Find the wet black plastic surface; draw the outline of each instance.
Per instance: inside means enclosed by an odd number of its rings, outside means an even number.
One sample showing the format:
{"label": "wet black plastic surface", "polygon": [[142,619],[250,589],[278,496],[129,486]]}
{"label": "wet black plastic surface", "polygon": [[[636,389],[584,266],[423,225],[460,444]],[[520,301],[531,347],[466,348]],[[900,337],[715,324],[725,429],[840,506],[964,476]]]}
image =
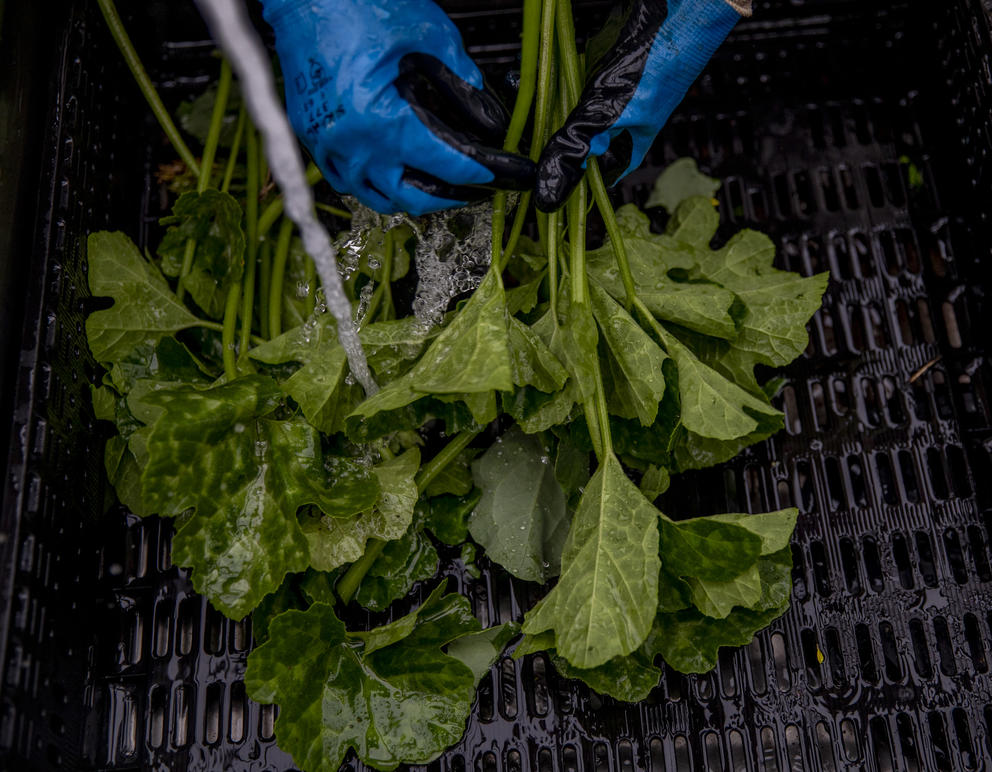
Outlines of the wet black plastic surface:
{"label": "wet black plastic surface", "polygon": [[[806,273],[829,269],[834,275],[805,356],[785,372],[786,431],[727,465],[678,479],[663,504],[675,516],[799,506],[792,609],[748,647],[725,653],[714,673],[689,679],[669,672],[645,704],[624,707],[559,678],[541,656],[499,663],[484,682],[464,740],[429,768],[454,772],[610,770],[948,770],[988,768],[992,762],[992,552],[992,422],[986,267],[992,256],[992,73],[989,25],[977,0],[927,4],[768,0],[732,37],[664,132],[647,168],[630,176],[620,197],[643,201],[658,166],[687,154],[725,182],[719,197],[725,233],[750,224],[771,234],[779,246],[779,265]],[[192,593],[182,573],[168,563],[169,526],[153,519],[140,521],[114,508],[104,517],[100,431],[89,412],[88,385],[99,373],[89,360],[81,327],[87,309],[82,238],[87,231],[113,226],[152,242],[163,202],[151,174],[168,149],[145,139],[159,136],[90,3],[78,2],[65,32],[48,122],[46,163],[17,376],[12,448],[5,476],[0,553],[13,576],[0,719],[0,768],[15,769],[289,771],[292,762],[272,742],[273,710],[248,702],[240,679],[251,640],[250,624],[228,622]],[[188,43],[190,18],[152,9],[130,22],[168,101],[194,93],[211,70],[208,46]],[[498,66],[512,60],[517,14],[455,3],[454,14],[478,56]],[[533,589],[488,569],[478,581],[461,576],[453,559],[449,567],[486,624],[516,617],[533,602]]]}

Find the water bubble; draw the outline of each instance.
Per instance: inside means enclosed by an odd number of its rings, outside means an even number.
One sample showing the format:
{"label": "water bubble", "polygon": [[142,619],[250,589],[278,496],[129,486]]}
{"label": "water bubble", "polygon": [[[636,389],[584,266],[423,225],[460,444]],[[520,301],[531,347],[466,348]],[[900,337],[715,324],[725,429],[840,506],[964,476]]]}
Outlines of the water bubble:
{"label": "water bubble", "polygon": [[432,326],[439,324],[450,302],[455,296],[474,289],[481,281],[489,265],[491,254],[491,232],[492,212],[491,205],[487,202],[466,207],[429,214],[419,219],[419,228],[414,230],[418,236],[414,255],[419,281],[412,307],[416,317]]}

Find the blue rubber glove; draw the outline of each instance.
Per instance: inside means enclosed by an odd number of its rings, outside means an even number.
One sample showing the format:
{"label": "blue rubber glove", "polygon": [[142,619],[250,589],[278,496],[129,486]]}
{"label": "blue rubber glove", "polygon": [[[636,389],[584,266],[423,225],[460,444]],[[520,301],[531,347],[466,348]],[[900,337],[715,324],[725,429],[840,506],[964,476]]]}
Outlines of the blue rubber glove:
{"label": "blue rubber glove", "polygon": [[404,211],[416,215],[452,207],[489,195],[489,188],[529,189],[534,183],[534,165],[531,160],[495,149],[501,146],[508,122],[507,112],[485,87],[479,69],[465,51],[457,28],[432,0],[263,0],[263,14],[275,31],[277,51],[284,76],[288,115],[294,129],[331,185],[340,192],[350,194],[381,213]]}
{"label": "blue rubber glove", "polygon": [[562,206],[581,177],[589,155],[601,156],[600,165],[604,176],[610,184],[639,166],[661,128],[742,14],[750,12],[749,0],[635,0],[614,44],[594,67],[577,104],[560,130],[548,141],[539,160],[535,200],[540,209],[551,212]]}

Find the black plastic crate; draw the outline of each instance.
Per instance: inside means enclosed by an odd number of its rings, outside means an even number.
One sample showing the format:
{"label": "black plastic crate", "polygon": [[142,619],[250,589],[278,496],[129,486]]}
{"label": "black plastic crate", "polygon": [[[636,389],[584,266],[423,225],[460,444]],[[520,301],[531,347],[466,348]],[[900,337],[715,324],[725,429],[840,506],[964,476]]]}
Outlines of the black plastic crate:
{"label": "black plastic crate", "polygon": [[[680,515],[799,506],[792,609],[747,647],[724,653],[715,672],[692,678],[669,672],[647,702],[627,707],[558,677],[543,656],[501,661],[483,683],[463,741],[428,768],[444,772],[678,770],[954,770],[992,767],[992,419],[988,292],[992,241],[992,47],[987,12],[978,0],[925,3],[836,0],[761,0],[753,19],[740,25],[668,125],[645,167],[628,178],[617,198],[643,200],[659,166],[687,154],[725,182],[719,195],[725,232],[754,225],[777,241],[779,265],[808,274],[829,268],[833,276],[805,356],[785,371],[786,430],[721,467],[677,478],[662,507]],[[251,643],[250,622],[231,623],[193,594],[183,572],[168,565],[169,523],[137,519],[115,506],[103,515],[102,430],[91,417],[88,385],[100,376],[86,349],[86,232],[112,226],[152,244],[164,202],[152,172],[169,155],[92,2],[78,0],[34,11],[58,32],[48,93],[38,202],[26,275],[15,296],[25,315],[8,384],[14,412],[0,518],[0,646],[4,646],[0,711],[0,766],[9,769],[288,771],[292,763],[272,741],[273,709],[247,701],[240,678]],[[127,21],[162,92],[172,104],[203,87],[216,70],[193,4],[149,3]],[[475,54],[498,75],[513,63],[518,11],[488,1],[447,3]],[[514,618],[534,600],[534,589],[489,566],[480,580],[454,576],[486,624]],[[610,3],[594,2],[580,16],[593,25]]]}

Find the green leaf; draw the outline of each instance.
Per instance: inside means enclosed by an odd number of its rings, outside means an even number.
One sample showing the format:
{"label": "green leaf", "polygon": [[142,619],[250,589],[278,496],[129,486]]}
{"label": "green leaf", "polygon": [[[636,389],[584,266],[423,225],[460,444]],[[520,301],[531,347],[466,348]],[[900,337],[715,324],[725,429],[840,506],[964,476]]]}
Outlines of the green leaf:
{"label": "green leaf", "polygon": [[515,648],[511,656],[515,661],[525,656],[545,651],[553,651],[555,643],[555,637],[553,632],[549,630],[533,634],[525,634]]}
{"label": "green leaf", "polygon": [[626,311],[595,283],[590,283],[590,292],[593,311],[608,353],[603,371],[605,377],[608,373],[610,383],[605,383],[608,404],[611,412],[624,418],[638,418],[644,427],[654,423],[666,386],[662,368],[668,357]]}
{"label": "green leaf", "polygon": [[513,621],[455,639],[447,648],[447,654],[465,664],[473,673],[476,685],[487,675],[511,639],[519,634],[519,625]]}
{"label": "green leaf", "polygon": [[738,525],[761,537],[761,555],[768,555],[788,547],[798,518],[798,508],[788,508],[778,511],[758,514],[730,513],[710,516],[710,520]]}
{"label": "green leaf", "polygon": [[[622,207],[618,215],[638,297],[655,316],[701,333],[722,338],[737,338],[739,322],[732,315],[740,302],[733,292],[691,273],[699,264],[696,249],[676,241],[671,237],[651,233],[646,216],[635,208]],[[588,253],[588,269],[592,278],[616,299],[625,298],[625,291],[611,246],[607,245]]]}
{"label": "green leaf", "polygon": [[757,632],[783,613],[788,608],[790,599],[792,559],[791,549],[787,548],[762,557],[757,565],[761,586],[761,595],[752,608],[734,607],[724,618],[714,618],[693,607],[668,613],[663,610],[656,618],[654,626],[643,647],[647,654],[661,654],[670,666],[682,673],[705,672],[716,666],[719,647],[748,644]]}
{"label": "green leaf", "polygon": [[317,599],[304,599],[296,590],[291,581],[287,579],[275,591],[264,596],[252,613],[251,620],[251,630],[256,646],[265,642],[269,636],[269,624],[273,619],[291,609],[302,610],[310,603],[317,602]]}
{"label": "green leaf", "polygon": [[191,270],[179,281],[190,293],[197,305],[213,318],[218,319],[223,316],[227,293],[230,286],[241,279],[244,269],[245,236],[241,228],[243,212],[236,200],[228,194],[214,189],[208,189],[202,192],[188,192],[181,195],[174,206],[172,215],[162,218],[160,224],[169,226],[157,252],[162,258],[162,270],[167,276],[180,277],[187,242],[194,239],[196,244]]}
{"label": "green leaf", "polygon": [[185,345],[171,336],[166,336],[155,342],[148,341],[139,345],[126,355],[114,361],[110,369],[109,378],[115,389],[122,394],[129,392],[138,380],[152,379],[164,384],[198,384],[204,386],[215,380],[215,376],[206,371],[203,365],[190,351]]}
{"label": "green leaf", "polygon": [[325,572],[312,569],[306,571],[300,583],[300,589],[309,604],[320,602],[334,605],[339,601],[334,587],[342,572],[338,571]]}
{"label": "green leaf", "polygon": [[590,478],[590,455],[589,450],[580,448],[570,431],[559,437],[554,464],[555,476],[569,500],[586,486]]}
{"label": "green leaf", "polygon": [[574,379],[569,378],[561,390],[550,393],[546,393],[530,386],[523,387],[511,393],[501,393],[501,401],[503,410],[515,419],[525,432],[531,434],[545,431],[554,426],[567,423],[577,401],[580,397]]}
{"label": "green leaf", "polygon": [[422,532],[411,532],[397,540],[388,542],[363,579],[355,595],[355,600],[364,607],[374,611],[384,610],[394,601],[407,595],[416,582],[431,579],[436,573],[438,566],[438,555],[430,541]]}
{"label": "green leaf", "polygon": [[751,608],[761,599],[762,586],[757,564],[756,563],[731,580],[720,582],[689,577],[685,580],[691,588],[691,602],[706,616],[716,618],[725,618],[735,606]]}
{"label": "green leaf", "polygon": [[780,430],[784,423],[783,415],[762,415],[745,408],[745,412],[755,419],[757,426],[751,433],[732,440],[718,440],[700,436],[680,426],[672,443],[673,459],[673,467],[679,471],[706,468],[733,458],[744,448],[763,440]]}
{"label": "green leaf", "polygon": [[[376,394],[360,403],[346,420],[348,434],[358,440],[370,439],[381,434],[372,434],[363,424],[379,414],[400,411],[420,399],[423,394],[445,395],[465,401],[465,396],[497,390],[507,391],[512,388],[512,370],[509,350],[505,297],[497,276],[490,272],[464,307],[430,345],[425,353],[405,375],[391,382]],[[485,394],[485,405],[471,399],[470,408],[478,423],[484,423],[490,408],[495,409],[494,397]],[[420,427],[419,420],[412,427],[403,425],[391,429]],[[384,415],[387,425],[395,423]]]}
{"label": "green leaf", "polygon": [[659,583],[658,612],[671,612],[689,608],[692,604],[691,589],[688,583],[680,577],[672,575],[663,565],[660,576]]}
{"label": "green leaf", "polygon": [[666,167],[656,180],[644,208],[664,207],[670,214],[674,213],[678,205],[686,199],[694,196],[713,197],[721,185],[719,180],[706,176],[699,171],[695,160],[691,158],[680,158]]}
{"label": "green leaf", "polygon": [[805,278],[796,273],[773,268],[774,245],[768,237],[755,231],[746,230],[736,234],[719,252],[703,251],[698,253],[700,275],[734,292],[746,306],[747,312],[741,317],[740,336],[732,343],[736,349],[750,356],[753,362],[774,366],[783,366],[799,356],[809,344],[805,325],[818,308],[829,277],[824,273]]}
{"label": "green leaf", "polygon": [[509,341],[513,382],[518,386],[531,386],[543,392],[552,393],[562,389],[569,374],[556,357],[529,327],[512,316],[509,321]]}
{"label": "green leaf", "polygon": [[[180,127],[199,141],[200,145],[205,144],[209,132],[214,106],[217,100],[218,83],[214,83],[194,99],[181,102],[175,111]],[[219,142],[219,147],[231,147],[236,130],[238,110],[242,102],[240,94],[237,89],[233,89],[229,96],[225,114],[222,121]]]}
{"label": "green leaf", "polygon": [[461,544],[459,557],[464,567],[466,574],[474,579],[479,579],[481,575],[481,571],[476,564],[477,552],[475,545],[469,542]]}
{"label": "green leaf", "polygon": [[542,271],[535,279],[506,291],[507,310],[511,317],[521,314],[527,314],[537,306],[539,299],[539,291],[546,273]]}
{"label": "green leaf", "polygon": [[670,476],[669,471],[665,468],[651,464],[645,472],[641,479],[640,489],[647,499],[653,502],[668,489],[670,482]]}
{"label": "green leaf", "polygon": [[433,394],[470,393],[494,390],[509,390],[512,386],[512,371],[508,340],[506,302],[502,286],[495,272],[489,272],[467,303],[454,319],[437,337],[411,371],[410,386],[416,391]]}
{"label": "green leaf", "polygon": [[142,470],[134,454],[130,449],[126,440],[122,436],[118,435],[108,439],[104,453],[105,468],[108,480],[112,485],[120,503],[134,514],[144,517],[152,513],[145,508],[141,493],[141,476]]}
{"label": "green leaf", "polygon": [[103,364],[121,360],[141,345],[156,345],[163,337],[198,324],[198,320],[173,296],[165,280],[142,256],[135,245],[121,232],[100,232],[89,234],[87,251],[90,290],[94,296],[113,298],[114,306],[93,312],[86,320],[86,331],[90,348],[96,360]]}
{"label": "green leaf", "polygon": [[565,321],[558,329],[558,334],[553,337],[550,350],[566,364],[567,369],[584,400],[589,400],[594,397],[598,382],[596,355],[598,340],[598,331],[590,305],[586,303],[579,304],[569,301],[567,293],[560,292],[560,306]]}
{"label": "green leaf", "polygon": [[681,201],[667,224],[665,235],[685,245],[699,248],[691,253],[692,259],[699,260],[699,253],[707,250],[719,225],[719,215],[709,199],[701,196],[693,196]]}
{"label": "green leaf", "polygon": [[301,421],[279,421],[263,418],[278,405],[279,395],[274,383],[264,376],[249,376],[201,392],[189,387],[155,391],[143,397],[146,404],[160,411],[147,438],[147,460],[142,475],[142,497],[146,511],[174,517],[195,510],[173,537],[173,562],[193,568],[193,585],[227,615],[240,619],[267,593],[275,589],[287,572],[304,570],[309,558],[306,539],[297,522],[296,511],[308,503],[342,517],[370,506],[378,487],[357,465],[335,460],[333,480],[328,472],[316,430]]}
{"label": "green leaf", "polygon": [[596,668],[584,669],[575,667],[562,657],[552,655],[552,662],[561,675],[566,678],[581,680],[596,692],[626,702],[639,702],[645,700],[658,683],[662,674],[662,670],[652,664],[653,657],[647,655],[638,649],[628,656],[614,658]]}
{"label": "green leaf", "polygon": [[411,448],[398,457],[373,467],[372,471],[379,485],[372,488],[378,492],[378,498],[370,511],[344,518],[313,516],[305,518],[301,524],[309,546],[310,565],[317,570],[329,571],[359,559],[364,552],[367,541],[372,538],[390,541],[401,538],[411,524],[418,495],[414,479],[419,467],[420,458],[419,449]]}
{"label": "green leaf", "polygon": [[672,322],[705,335],[723,339],[737,339],[739,332],[739,324],[735,317],[740,301],[733,293],[715,284],[699,281],[683,283],[672,281],[661,281],[654,287],[638,291],[638,296],[656,318]]}
{"label": "green leaf", "polygon": [[734,609],[726,618],[718,619],[710,618],[693,608],[671,613],[662,613],[657,616],[648,649],[661,655],[669,666],[681,673],[703,673],[712,670],[718,662],[718,652],[721,647],[736,647],[748,644],[758,632],[783,613],[784,609],[774,608],[757,611],[740,608]]}
{"label": "green leaf", "polygon": [[454,435],[468,428],[479,432],[483,427],[477,423],[467,405],[456,397],[449,402],[431,397],[422,397],[410,391],[399,381],[394,381],[386,386],[373,397],[358,404],[346,420],[345,426],[348,438],[355,442],[368,442],[399,431],[418,429],[427,422],[435,419],[443,422],[446,433]]}
{"label": "green leaf", "polygon": [[430,497],[441,496],[445,494],[451,494],[455,496],[466,496],[473,490],[473,477],[471,467],[472,462],[479,453],[479,449],[465,448],[434,477],[423,493]]}
{"label": "green leaf", "polygon": [[681,423],[690,431],[701,436],[724,441],[747,436],[758,429],[760,420],[767,418],[781,420],[782,414],[767,403],[748,392],[704,364],[671,335],[666,335],[664,342],[678,368],[678,386],[681,404]]}
{"label": "green leaf", "polygon": [[424,510],[424,528],[428,529],[443,543],[454,546],[463,542],[468,538],[468,519],[482,494],[478,490],[466,496],[443,495],[422,500]]}
{"label": "green leaf", "polygon": [[[296,765],[311,772],[337,772],[349,748],[354,748],[361,762],[382,770],[392,770],[402,763],[426,764],[460,739],[475,695],[474,670],[441,650],[444,645],[480,630],[465,598],[452,595],[441,597],[436,592],[412,615],[391,624],[402,628],[402,634],[387,645],[381,645],[389,636],[376,636],[383,628],[364,634],[349,634],[330,606],[318,602],[305,611],[288,611],[270,622],[268,641],[250,654],[245,682],[249,696],[259,702],[278,702],[280,709],[275,728],[278,745],[292,755]],[[369,644],[378,637],[380,646]]]}
{"label": "green leaf", "polygon": [[689,576],[719,582],[732,580],[748,567],[756,563],[761,553],[762,539],[746,528],[731,523],[721,522],[710,517],[702,517],[674,522],[663,515],[660,519],[661,547],[661,561],[666,571],[675,576]]}
{"label": "green leaf", "polygon": [[530,635],[551,629],[555,632],[556,650],[576,667],[593,668],[615,657],[627,655],[639,646],[649,631],[656,604],[660,563],[658,556],[658,513],[628,478],[614,456],[607,453],[586,488],[576,512],[562,555],[562,574],[555,588],[526,615],[523,630]]}
{"label": "green leaf", "polygon": [[559,573],[562,549],[569,528],[564,495],[554,475],[549,450],[535,436],[525,434],[515,426],[503,435],[473,464],[472,471],[475,483],[483,493],[469,521],[469,529],[474,540],[484,548],[488,556],[518,578],[542,583]]}

